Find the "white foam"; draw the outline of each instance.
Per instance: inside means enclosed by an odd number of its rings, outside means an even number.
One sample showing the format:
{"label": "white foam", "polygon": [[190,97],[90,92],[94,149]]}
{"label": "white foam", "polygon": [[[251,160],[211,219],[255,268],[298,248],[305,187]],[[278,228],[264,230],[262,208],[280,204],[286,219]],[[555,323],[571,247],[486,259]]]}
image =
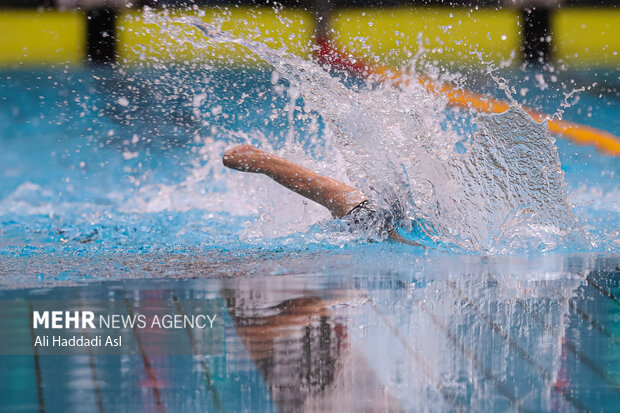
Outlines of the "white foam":
{"label": "white foam", "polygon": [[[469,137],[451,130],[446,119],[446,99],[430,94],[416,81],[405,87],[386,84],[367,88],[350,89],[319,65],[282,51],[272,49],[259,42],[235,37],[215,24],[206,24],[197,19],[156,17],[149,19],[157,19],[163,30],[169,30],[197,47],[206,47],[210,42],[240,44],[274,67],[273,79],[285,78],[289,83],[290,114],[299,93],[303,98],[305,114],[320,117],[326,125],[318,152],[306,154],[291,130],[278,154],[332,177],[352,183],[367,194],[378,207],[390,208],[406,219],[401,223],[405,226],[413,219],[424,222],[428,235],[436,241],[470,250],[492,253],[508,253],[525,249],[543,251],[570,243],[589,243],[588,235],[578,224],[567,200],[557,150],[546,124],[539,124],[520,109],[514,108],[503,114],[474,116],[470,113],[459,113],[461,122],[473,122],[478,131]],[[223,170],[220,159],[226,145],[259,139],[262,149],[274,151],[269,138],[256,131],[250,136],[242,133],[219,131],[218,140],[206,142],[201,152],[202,157],[185,181],[176,185],[154,185],[142,187],[127,208],[141,211],[180,210],[199,208],[239,215],[258,215],[259,219],[248,225],[247,236],[279,236],[306,229],[312,224],[328,217],[326,211],[281,188],[264,177]],[[197,39],[179,33],[179,22],[201,28],[206,37]],[[204,193],[206,180],[210,187],[221,186],[223,191]],[[456,152],[455,145],[466,138],[465,153]]]}

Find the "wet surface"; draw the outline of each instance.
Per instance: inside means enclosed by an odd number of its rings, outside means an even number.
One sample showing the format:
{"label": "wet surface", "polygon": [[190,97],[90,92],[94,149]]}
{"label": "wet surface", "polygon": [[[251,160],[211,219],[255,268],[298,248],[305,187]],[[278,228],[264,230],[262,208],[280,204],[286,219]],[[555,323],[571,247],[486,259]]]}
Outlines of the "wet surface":
{"label": "wet surface", "polygon": [[[619,335],[617,325],[620,318],[620,258],[581,255],[531,258],[471,257],[410,257],[381,270],[373,267],[362,257],[344,254],[335,257],[295,256],[287,273],[274,275],[274,269],[257,261],[218,263],[217,269],[229,268],[229,274],[213,278],[214,272],[207,267],[182,270],[192,278],[139,279],[111,281],[65,281],[63,285],[1,291],[2,300],[64,299],[79,300],[130,298],[134,300],[208,299],[219,298],[225,303],[224,354],[207,356],[3,356],[0,383],[4,409],[60,411],[175,411],[182,410],[259,411],[416,411],[422,405],[434,411],[494,410],[559,411],[606,410],[620,402]],[[170,256],[169,266],[185,259]],[[165,258],[153,261],[153,268],[161,267]],[[319,269],[331,264],[329,273]]]}
{"label": "wet surface", "polygon": [[[380,149],[402,148],[392,120],[412,117],[433,139],[422,142],[440,166],[455,150],[430,132],[444,131],[433,115],[459,116],[427,96],[361,90],[355,81],[346,92],[321,82],[291,86],[273,71],[207,69],[201,70],[126,70],[19,71],[2,73],[0,109],[0,300],[66,299],[80,302],[94,299],[171,300],[175,297],[220,300],[224,303],[225,345],[221,356],[0,356],[0,411],[460,411],[611,411],[620,401],[620,261],[618,159],[560,140],[542,142],[549,156],[529,165],[516,144],[532,136],[507,133],[498,138],[512,150],[504,177],[553,176],[554,198],[562,201],[557,213],[541,218],[530,188],[518,180],[503,188],[506,194],[524,194],[522,206],[499,202],[488,241],[505,229],[503,217],[532,216],[514,227],[533,230],[514,237],[516,256],[491,256],[442,245],[425,249],[351,236],[318,207],[262,178],[223,170],[220,156],[228,145],[251,142],[341,179],[361,169],[348,168],[325,119],[351,132],[349,139],[373,153]],[[617,97],[588,91],[564,110],[567,119],[587,123],[620,135]],[[400,167],[407,162],[415,172],[417,163],[384,151],[367,165],[392,165],[357,178],[361,184],[406,193],[419,177],[437,178],[424,168],[403,181]],[[540,79],[528,71],[509,73],[528,104],[547,113],[556,113],[563,95],[562,82],[554,83],[549,72]],[[554,243],[572,234],[570,226],[556,225],[566,217],[589,234],[589,244]],[[486,163],[487,168],[469,177],[480,178],[498,159],[492,140],[470,166]],[[469,140],[473,127],[467,118],[453,132],[450,138]],[[367,106],[340,116],[350,97]],[[473,200],[487,182],[481,178],[469,187]],[[467,209],[469,222],[479,223],[480,207]],[[528,140],[529,154],[537,155],[540,142]],[[393,145],[372,141],[388,135]],[[555,253],[538,255],[540,244]],[[561,162],[557,164],[546,171],[545,160]],[[417,190],[426,192],[431,187],[423,182]],[[303,99],[315,106],[305,112]],[[493,81],[490,92],[501,95]],[[329,100],[339,90],[341,101]]]}

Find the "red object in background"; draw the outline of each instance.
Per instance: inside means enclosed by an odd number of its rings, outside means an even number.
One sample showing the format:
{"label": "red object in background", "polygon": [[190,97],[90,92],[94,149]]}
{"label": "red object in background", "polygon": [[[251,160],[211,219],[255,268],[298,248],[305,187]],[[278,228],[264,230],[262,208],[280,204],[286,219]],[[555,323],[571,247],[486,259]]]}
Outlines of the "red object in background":
{"label": "red object in background", "polygon": [[324,36],[318,36],[316,43],[317,47],[314,52],[314,57],[320,64],[329,65],[334,69],[346,71],[351,74],[363,77],[368,76],[370,65],[362,59],[359,59],[349,55],[335,48],[329,38]]}

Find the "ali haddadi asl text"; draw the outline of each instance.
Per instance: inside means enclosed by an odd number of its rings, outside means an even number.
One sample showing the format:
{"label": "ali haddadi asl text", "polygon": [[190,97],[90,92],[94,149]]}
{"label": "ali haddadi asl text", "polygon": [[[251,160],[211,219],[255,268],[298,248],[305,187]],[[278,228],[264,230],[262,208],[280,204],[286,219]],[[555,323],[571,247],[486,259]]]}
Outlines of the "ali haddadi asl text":
{"label": "ali haddadi asl text", "polygon": [[122,346],[122,336],[105,336],[105,340],[100,335],[89,338],[80,335],[67,338],[66,337],[51,335],[53,336],[42,335],[44,336],[37,336],[34,345],[36,347],[112,347],[118,347]]}

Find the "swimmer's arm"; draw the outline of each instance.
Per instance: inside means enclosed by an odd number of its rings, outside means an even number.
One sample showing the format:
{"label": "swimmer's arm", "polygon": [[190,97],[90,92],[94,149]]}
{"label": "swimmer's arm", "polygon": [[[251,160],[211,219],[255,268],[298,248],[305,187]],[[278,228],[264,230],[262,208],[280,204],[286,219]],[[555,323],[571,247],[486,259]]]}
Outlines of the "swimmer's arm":
{"label": "swimmer's arm", "polygon": [[408,240],[399,234],[396,230],[393,230],[389,233],[388,237],[393,240],[397,242],[412,246],[422,246],[422,244],[420,244],[414,241]]}
{"label": "swimmer's arm", "polygon": [[242,145],[230,149],[225,152],[223,159],[224,166],[241,171],[265,174],[280,184],[293,191],[324,206],[337,218],[341,218],[346,215],[355,207],[367,199],[364,194],[352,187],[336,180],[316,173],[302,166],[261,150],[250,145]]}

